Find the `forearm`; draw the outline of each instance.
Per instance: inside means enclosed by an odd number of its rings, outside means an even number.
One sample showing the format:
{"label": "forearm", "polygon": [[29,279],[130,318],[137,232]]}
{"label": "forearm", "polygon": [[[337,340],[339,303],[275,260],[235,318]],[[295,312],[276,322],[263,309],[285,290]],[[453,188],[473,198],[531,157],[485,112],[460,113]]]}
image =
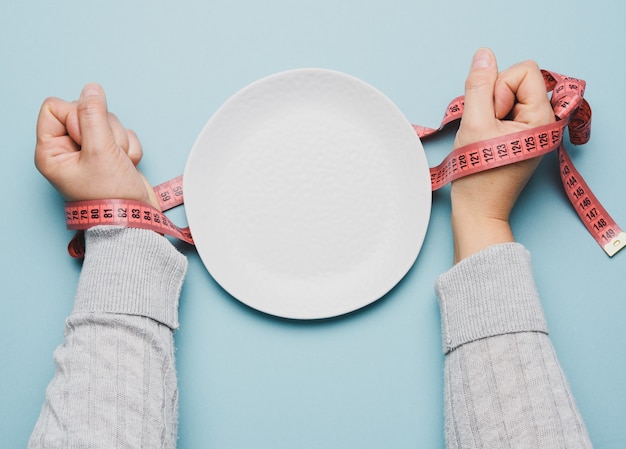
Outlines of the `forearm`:
{"label": "forearm", "polygon": [[445,400],[446,440],[448,448],[517,447],[550,448],[591,448],[585,428],[547,334],[547,328],[532,275],[529,254],[520,244],[509,243],[490,247],[464,260],[439,278],[436,286],[440,301],[445,358]]}
{"label": "forearm", "polygon": [[511,243],[515,241],[509,221],[498,218],[492,218],[484,217],[474,213],[470,210],[459,212],[460,206],[453,204],[453,209],[451,217],[451,222],[454,238],[454,262],[455,264],[468,257],[494,245],[505,243]]}
{"label": "forearm", "polygon": [[55,352],[56,373],[46,392],[46,399],[29,444],[29,448],[102,447],[175,447],[177,420],[177,391],[172,332],[178,326],[177,315],[178,299],[186,268],[186,260],[167,240],[150,231],[107,227],[87,231],[87,252],[76,296],[74,309],[66,324],[64,342]]}

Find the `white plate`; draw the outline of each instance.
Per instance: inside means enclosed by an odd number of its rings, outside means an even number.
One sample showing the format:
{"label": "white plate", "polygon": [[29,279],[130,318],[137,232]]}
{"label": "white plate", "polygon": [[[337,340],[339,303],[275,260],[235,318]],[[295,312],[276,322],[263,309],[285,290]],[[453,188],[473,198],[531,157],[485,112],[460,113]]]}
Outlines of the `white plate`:
{"label": "white plate", "polygon": [[382,297],[401,280],[413,264],[420,250],[429,222],[431,203],[431,189],[428,165],[420,142],[407,119],[389,99],[373,87],[349,75],[324,69],[299,69],[275,74],[247,86],[228,100],[209,120],[194,144],[184,172],[185,210],[198,252],[210,274],[230,294],[249,306],[272,315],[300,319],[328,318],[356,310]]}

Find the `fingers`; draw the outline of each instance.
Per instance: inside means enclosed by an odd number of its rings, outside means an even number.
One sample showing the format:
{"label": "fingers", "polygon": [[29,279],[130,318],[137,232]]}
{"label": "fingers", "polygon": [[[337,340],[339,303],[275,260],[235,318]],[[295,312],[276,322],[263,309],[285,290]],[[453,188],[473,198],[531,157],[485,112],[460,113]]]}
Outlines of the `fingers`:
{"label": "fingers", "polygon": [[[96,84],[87,84],[77,104],[78,118],[81,130],[76,141],[80,145],[90,151],[116,147],[126,153],[136,167],[142,156],[142,147],[135,133],[124,126],[115,114],[107,111],[106,99],[102,88]],[[92,146],[91,142],[97,144]]]}
{"label": "fingers", "polygon": [[511,119],[532,126],[538,126],[555,120],[548,98],[544,79],[538,66],[534,61],[526,61],[515,65],[500,73],[494,88],[494,98],[496,117],[501,119],[509,115]]}
{"label": "fingers", "polygon": [[41,107],[36,127],[37,141],[34,160],[37,168],[44,176],[48,176],[50,171],[50,163],[53,158],[58,155],[71,153],[79,151],[79,147],[67,136],[67,127],[68,117],[71,115],[73,108],[72,104],[57,98],[50,98],[45,100]]}
{"label": "fingers", "polygon": [[128,147],[127,154],[135,166],[138,165],[143,155],[143,151],[142,146],[135,132],[131,130],[127,130],[127,135],[129,144]]}
{"label": "fingers", "polygon": [[498,70],[495,57],[489,49],[481,48],[474,55],[471,68],[465,84],[465,99],[463,116],[461,125],[467,131],[474,130],[482,130],[492,125],[495,117],[494,106],[494,86],[498,77]]}
{"label": "fingers", "polygon": [[78,101],[77,106],[78,121],[80,126],[81,146],[81,151],[87,155],[96,154],[103,151],[109,151],[118,148],[116,144],[114,136],[109,120],[109,114],[107,108],[106,98],[102,89],[98,84],[90,83],[85,86]]}
{"label": "fingers", "polygon": [[135,132],[123,126],[123,125],[115,114],[109,112],[109,123],[116,143],[127,155],[136,167],[142,158],[143,153],[141,144]]}
{"label": "fingers", "polygon": [[73,108],[71,104],[58,98],[50,97],[44,101],[40,110],[38,118],[36,131],[38,140],[45,140],[66,135],[67,133],[66,127],[68,118]]}
{"label": "fingers", "polygon": [[114,139],[117,144],[123,151],[128,152],[129,144],[129,138],[128,131],[123,125],[115,114],[108,112],[108,120]]}
{"label": "fingers", "polygon": [[56,146],[49,144],[53,139],[64,138],[65,142],[69,136],[69,145],[72,151],[80,151],[84,154],[100,150],[107,147],[120,149],[126,153],[136,167],[142,156],[142,148],[138,138],[134,132],[125,128],[116,115],[107,111],[106,100],[101,87],[96,84],[88,84],[83,90],[80,100],[69,102],[53,97],[46,99],[41,108],[37,125],[37,133],[38,145],[36,151],[36,162],[41,159],[41,153]]}
{"label": "fingers", "polygon": [[521,130],[548,124],[556,120],[549,101],[544,80],[540,70],[535,62],[529,61],[517,64],[498,74],[496,59],[489,49],[479,49],[474,56],[471,69],[466,82],[464,112],[455,141],[455,148],[474,142]]}

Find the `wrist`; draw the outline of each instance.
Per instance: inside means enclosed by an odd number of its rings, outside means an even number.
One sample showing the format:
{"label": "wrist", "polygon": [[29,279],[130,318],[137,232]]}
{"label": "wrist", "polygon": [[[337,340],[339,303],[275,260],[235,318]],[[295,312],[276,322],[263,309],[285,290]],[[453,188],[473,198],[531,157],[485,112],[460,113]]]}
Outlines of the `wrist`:
{"label": "wrist", "polygon": [[451,217],[451,221],[454,240],[454,264],[484,249],[497,244],[513,242],[515,241],[509,221],[504,219],[489,217],[468,213],[458,213],[453,210]]}

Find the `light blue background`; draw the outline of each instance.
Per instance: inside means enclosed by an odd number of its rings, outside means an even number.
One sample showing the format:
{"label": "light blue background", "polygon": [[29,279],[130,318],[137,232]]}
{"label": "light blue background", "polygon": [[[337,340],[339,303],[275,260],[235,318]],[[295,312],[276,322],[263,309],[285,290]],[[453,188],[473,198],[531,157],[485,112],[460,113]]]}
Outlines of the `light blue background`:
{"label": "light blue background", "polygon": [[[594,110],[592,141],[581,148],[569,148],[575,164],[618,223],[626,226],[623,119],[626,28],[623,24],[626,8],[623,1],[411,1],[405,0],[223,1],[59,1],[4,1],[0,5],[0,116],[2,197],[0,335],[0,446],[10,448],[24,447],[43,401],[45,388],[53,373],[52,350],[63,341],[63,321],[70,311],[80,265],[65,253],[71,233],[65,230],[61,199],[35,169],[32,161],[36,115],[45,96],[75,99],[86,81],[99,81],[107,91],[110,109],[139,134],[146,152],[141,168],[154,184],[181,174],[191,145],[207,119],[233,93],[250,82],[274,72],[297,67],[323,67],[344,71],[371,83],[395,101],[413,123],[436,127],[449,100],[461,93],[471,56],[480,45],[494,48],[502,68],[524,59],[535,59],[544,68],[587,80],[587,97]],[[435,195],[430,227],[420,258],[403,282],[389,295],[365,310],[337,319],[318,322],[293,322],[270,317],[251,310],[225,294],[210,278],[193,249],[185,248],[191,262],[180,306],[181,329],[175,334],[180,385],[180,448],[359,448],[443,448],[442,363],[439,317],[432,283],[451,264],[448,188]],[[561,190],[554,154],[545,158],[512,217],[517,237],[532,251],[537,281],[555,345],[597,449],[626,448],[626,303],[624,290],[626,252],[609,259],[586,232]],[[431,166],[437,164],[451,148],[452,132],[425,144]],[[177,223],[184,224],[184,210],[170,214]]]}

